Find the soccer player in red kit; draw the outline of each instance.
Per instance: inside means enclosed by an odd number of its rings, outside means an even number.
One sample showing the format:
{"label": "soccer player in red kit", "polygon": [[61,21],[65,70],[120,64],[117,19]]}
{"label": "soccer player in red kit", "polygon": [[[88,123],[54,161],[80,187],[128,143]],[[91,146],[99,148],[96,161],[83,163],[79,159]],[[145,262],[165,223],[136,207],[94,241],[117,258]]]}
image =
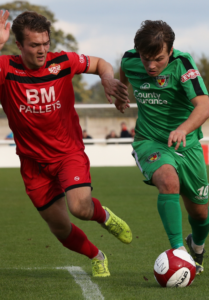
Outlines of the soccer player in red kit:
{"label": "soccer player in red kit", "polygon": [[[9,125],[13,133],[21,163],[21,172],[27,193],[42,217],[47,223],[51,231],[64,246],[71,250],[89,257],[92,261],[92,272],[94,277],[104,277],[109,276],[108,263],[106,255],[90,242],[83,231],[70,222],[65,201],[65,194],[70,212],[79,219],[96,221],[121,241],[128,244],[132,239],[131,231],[128,225],[114,214],[107,207],[102,207],[98,199],[91,197],[91,181],[89,160],[85,153],[78,116],[74,108],[74,95],[72,81],[73,75],[87,72],[99,75],[108,100],[112,102],[111,95],[128,102],[127,87],[114,78],[112,66],[101,58],[85,56],[71,52],[49,53],[50,41],[50,23],[45,17],[34,12],[23,12],[13,21],[12,28],[16,38],[16,43],[21,52],[20,56],[6,55],[0,56],[0,97],[3,108],[8,117]],[[10,12],[0,10],[0,51],[9,38],[10,25],[7,21]]]}

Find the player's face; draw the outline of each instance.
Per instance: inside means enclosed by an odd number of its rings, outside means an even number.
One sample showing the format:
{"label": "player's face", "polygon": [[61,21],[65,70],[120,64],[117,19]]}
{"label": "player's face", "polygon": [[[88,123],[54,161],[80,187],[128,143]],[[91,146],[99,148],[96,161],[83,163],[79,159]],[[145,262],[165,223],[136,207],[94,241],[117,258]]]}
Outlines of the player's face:
{"label": "player's face", "polygon": [[140,57],[145,69],[149,76],[154,77],[158,76],[167,66],[169,61],[169,57],[170,57],[173,51],[173,47],[170,52],[171,53],[168,53],[166,44],[164,44],[163,50],[157,55],[154,57],[148,57],[141,55],[140,56]]}
{"label": "player's face", "polygon": [[50,45],[50,41],[49,36],[47,31],[39,33],[40,32],[31,31],[27,29],[24,29],[24,37],[23,46],[18,42],[16,42],[17,45],[21,52],[22,58],[25,65],[30,69],[36,69],[41,67],[44,65],[46,58]]}

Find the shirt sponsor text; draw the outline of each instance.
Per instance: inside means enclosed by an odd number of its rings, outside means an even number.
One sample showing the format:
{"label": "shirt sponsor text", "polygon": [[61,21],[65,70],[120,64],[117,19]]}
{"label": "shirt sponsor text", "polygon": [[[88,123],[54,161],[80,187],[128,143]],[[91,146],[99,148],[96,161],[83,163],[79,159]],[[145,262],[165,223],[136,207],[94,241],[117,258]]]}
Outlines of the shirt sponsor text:
{"label": "shirt sponsor text", "polygon": [[138,90],[135,90],[134,93],[134,95],[136,99],[139,103],[146,104],[156,105],[161,105],[165,104],[165,106],[168,102],[169,101],[160,99],[161,94],[154,93],[146,93],[138,92]]}
{"label": "shirt sponsor text", "polygon": [[189,80],[190,79],[194,79],[198,76],[202,77],[201,76],[201,75],[199,71],[197,70],[191,69],[186,72],[188,73],[183,74],[181,77],[181,82],[183,83]]}
{"label": "shirt sponsor text", "polygon": [[39,89],[28,89],[26,90],[27,102],[28,105],[21,104],[18,110],[22,113],[23,112],[28,113],[48,113],[56,110],[57,109],[61,108],[61,104],[59,100],[56,100],[54,86],[51,86],[48,91],[44,88]]}

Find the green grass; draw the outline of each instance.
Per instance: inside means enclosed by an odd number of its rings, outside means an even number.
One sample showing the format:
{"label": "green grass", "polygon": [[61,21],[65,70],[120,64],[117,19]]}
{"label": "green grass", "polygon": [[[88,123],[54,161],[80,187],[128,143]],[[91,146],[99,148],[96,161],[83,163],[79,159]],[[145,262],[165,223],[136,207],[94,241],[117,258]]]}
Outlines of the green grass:
{"label": "green grass", "polygon": [[[205,258],[205,272],[200,276],[196,277],[193,283],[190,287],[182,289],[168,289],[159,287],[153,276],[153,264],[159,254],[170,247],[157,211],[156,202],[158,192],[156,188],[145,185],[140,171],[135,167],[123,167],[119,168],[91,168],[93,195],[99,199],[103,205],[106,205],[129,224],[133,233],[133,242],[129,245],[122,244],[95,222],[85,222],[71,217],[72,221],[84,231],[92,242],[105,252],[108,258],[111,277],[103,279],[92,279],[93,282],[98,284],[99,288],[105,299],[114,300],[148,299],[152,300],[201,299],[209,299],[209,286],[208,282],[209,272],[209,259]],[[72,252],[63,247],[49,231],[47,226],[33,206],[25,192],[23,183],[18,169],[0,169],[0,185],[1,189],[0,208],[0,299],[19,300],[39,300],[68,299],[77,300],[84,299],[80,288],[69,273],[63,270],[57,270],[56,267],[73,266],[79,266],[91,276],[91,267],[89,259],[85,257]],[[184,208],[182,205],[183,219],[183,234],[185,238],[191,231]]]}

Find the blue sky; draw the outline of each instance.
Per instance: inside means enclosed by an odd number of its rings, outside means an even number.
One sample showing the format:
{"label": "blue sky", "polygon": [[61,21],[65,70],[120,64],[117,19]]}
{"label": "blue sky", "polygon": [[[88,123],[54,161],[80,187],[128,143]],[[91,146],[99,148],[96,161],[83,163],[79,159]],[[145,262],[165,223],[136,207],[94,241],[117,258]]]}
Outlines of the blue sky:
{"label": "blue sky", "polygon": [[[156,20],[160,19],[166,21],[173,29],[176,34],[175,48],[180,50],[189,52],[194,55],[196,59],[203,54],[209,57],[209,19],[208,15],[209,9],[209,0],[178,0],[174,1],[164,0],[148,0],[144,1],[138,0],[104,0],[45,0],[44,4],[54,13],[57,20],[56,27],[73,34],[77,38],[80,53],[102,57],[108,61],[114,66],[117,59],[127,50],[133,48],[133,40],[136,32],[142,21],[147,19]],[[85,75],[85,80],[90,85],[99,80],[95,75]],[[43,0],[34,0],[28,2],[39,5],[43,5]],[[13,1],[4,1],[0,0],[1,4]]]}

